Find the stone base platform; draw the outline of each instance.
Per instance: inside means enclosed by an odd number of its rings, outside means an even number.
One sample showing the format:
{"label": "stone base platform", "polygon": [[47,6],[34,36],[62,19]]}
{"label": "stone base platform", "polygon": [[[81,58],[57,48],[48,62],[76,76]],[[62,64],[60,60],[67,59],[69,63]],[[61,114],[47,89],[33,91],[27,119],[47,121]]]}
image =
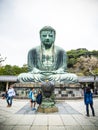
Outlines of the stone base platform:
{"label": "stone base platform", "polygon": [[44,108],[43,109],[40,105],[40,108],[39,106],[37,111],[43,113],[51,113],[58,112],[58,108],[55,106]]}

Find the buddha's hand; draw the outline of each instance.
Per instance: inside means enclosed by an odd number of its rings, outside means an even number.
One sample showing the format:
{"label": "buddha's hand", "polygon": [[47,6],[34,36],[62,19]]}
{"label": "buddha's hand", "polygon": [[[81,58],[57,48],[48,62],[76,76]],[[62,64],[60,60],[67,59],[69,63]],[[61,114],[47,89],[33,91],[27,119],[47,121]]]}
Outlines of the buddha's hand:
{"label": "buddha's hand", "polygon": [[59,69],[51,72],[54,74],[60,74],[65,73],[63,69]]}
{"label": "buddha's hand", "polygon": [[48,80],[51,81],[60,81],[60,77],[61,77],[59,74],[56,74],[48,76]]}
{"label": "buddha's hand", "polygon": [[37,81],[43,81],[44,80],[44,76],[40,74],[37,74],[33,75],[34,80]]}
{"label": "buddha's hand", "polygon": [[45,74],[50,74],[48,75],[52,74],[55,74],[55,71],[43,71],[40,73]]}

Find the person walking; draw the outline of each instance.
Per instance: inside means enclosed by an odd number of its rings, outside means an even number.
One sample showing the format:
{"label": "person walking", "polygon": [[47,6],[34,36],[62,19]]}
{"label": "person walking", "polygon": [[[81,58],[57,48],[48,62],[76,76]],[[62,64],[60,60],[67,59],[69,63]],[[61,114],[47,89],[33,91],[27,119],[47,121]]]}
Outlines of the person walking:
{"label": "person walking", "polygon": [[15,97],[15,92],[13,87],[14,86],[10,85],[9,90],[8,88],[6,100],[8,105],[7,106],[7,107],[11,107],[12,106],[12,102],[14,95]]}
{"label": "person walking", "polygon": [[84,92],[84,102],[86,106],[86,114],[87,112],[86,116],[90,116],[89,113],[89,104],[92,111],[92,115],[95,116],[95,113],[93,105],[93,94],[90,89],[90,87],[87,87]]}

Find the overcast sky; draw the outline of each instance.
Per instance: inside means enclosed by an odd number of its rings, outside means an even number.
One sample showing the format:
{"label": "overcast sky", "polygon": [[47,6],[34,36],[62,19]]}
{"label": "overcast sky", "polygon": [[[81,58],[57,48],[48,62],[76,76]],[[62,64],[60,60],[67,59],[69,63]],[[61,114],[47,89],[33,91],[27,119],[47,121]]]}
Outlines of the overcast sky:
{"label": "overcast sky", "polygon": [[27,63],[27,54],[30,48],[40,45],[39,30],[44,26],[48,25],[53,27],[56,31],[56,38],[55,45],[59,46],[63,48],[67,51],[69,50],[81,48],[85,48],[89,50],[98,50],[98,0],[0,0],[0,53],[3,57],[7,57],[6,62],[5,60],[4,65],[8,64],[22,66]]}

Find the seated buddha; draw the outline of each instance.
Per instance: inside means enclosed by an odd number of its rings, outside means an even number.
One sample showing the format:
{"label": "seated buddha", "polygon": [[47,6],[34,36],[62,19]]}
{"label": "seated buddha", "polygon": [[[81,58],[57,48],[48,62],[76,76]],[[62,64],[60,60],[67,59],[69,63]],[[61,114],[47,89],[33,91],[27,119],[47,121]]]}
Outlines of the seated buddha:
{"label": "seated buddha", "polygon": [[47,80],[50,81],[56,82],[60,82],[64,81],[66,83],[76,83],[78,78],[77,78],[76,74],[70,73],[67,72],[67,55],[64,49],[63,49],[59,47],[54,44],[56,35],[56,32],[52,27],[48,26],[44,26],[40,31],[40,35],[41,45],[37,47],[31,49],[28,53],[28,69],[29,69],[28,73],[21,73],[18,77],[18,81],[21,82],[42,82]]}

